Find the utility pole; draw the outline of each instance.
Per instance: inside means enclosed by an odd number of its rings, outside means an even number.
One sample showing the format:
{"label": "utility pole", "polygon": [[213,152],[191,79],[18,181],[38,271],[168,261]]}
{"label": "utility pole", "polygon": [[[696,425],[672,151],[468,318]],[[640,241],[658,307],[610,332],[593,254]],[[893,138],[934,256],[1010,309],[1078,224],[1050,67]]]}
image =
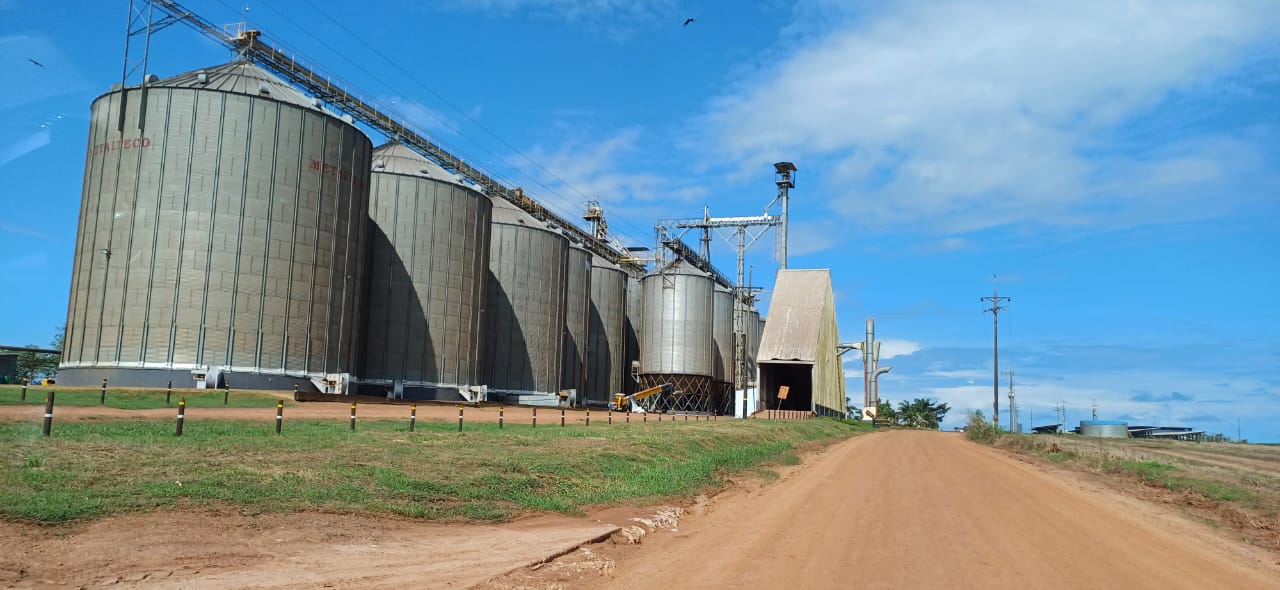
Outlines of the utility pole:
{"label": "utility pole", "polygon": [[981,301],[990,302],[992,306],[983,311],[993,313],[993,425],[998,427],[999,423],[998,387],[999,383],[998,346],[998,313],[1008,307],[1001,302],[1011,301],[1011,297],[1002,297],[998,295],[998,283],[995,275],[993,275],[993,296],[980,298]]}
{"label": "utility pole", "polygon": [[1008,394],[1009,400],[1009,428],[1010,432],[1017,432],[1021,430],[1017,428],[1017,423],[1018,421],[1015,400],[1015,393],[1013,383],[1014,370],[1009,370],[1007,374],[1009,378],[1009,390]]}

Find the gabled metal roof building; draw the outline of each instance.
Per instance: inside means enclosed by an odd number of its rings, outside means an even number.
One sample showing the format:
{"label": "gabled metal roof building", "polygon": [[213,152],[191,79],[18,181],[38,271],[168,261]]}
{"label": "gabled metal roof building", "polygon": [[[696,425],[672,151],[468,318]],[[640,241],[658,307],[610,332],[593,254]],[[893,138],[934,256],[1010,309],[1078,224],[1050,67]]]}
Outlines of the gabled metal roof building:
{"label": "gabled metal roof building", "polygon": [[[760,399],[765,409],[808,410],[820,415],[843,416],[845,412],[845,382],[837,351],[839,339],[830,273],[828,269],[800,270],[779,270],[757,358],[760,378]],[[784,385],[788,390],[784,400],[779,395]]]}

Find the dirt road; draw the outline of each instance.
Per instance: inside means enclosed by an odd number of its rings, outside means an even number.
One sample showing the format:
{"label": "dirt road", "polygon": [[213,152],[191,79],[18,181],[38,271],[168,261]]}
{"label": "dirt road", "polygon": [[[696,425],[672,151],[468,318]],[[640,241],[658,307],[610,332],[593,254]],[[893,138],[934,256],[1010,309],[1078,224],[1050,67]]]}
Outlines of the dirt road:
{"label": "dirt road", "polygon": [[588,587],[609,588],[1026,588],[1280,588],[1280,569],[1276,555],[1242,546],[1161,507],[1110,493],[1063,473],[1050,473],[970,442],[955,433],[895,431],[859,437],[833,447],[785,480],[755,493],[726,493],[707,514],[686,518],[676,532],[650,536],[643,545],[618,552],[613,574],[580,581]]}

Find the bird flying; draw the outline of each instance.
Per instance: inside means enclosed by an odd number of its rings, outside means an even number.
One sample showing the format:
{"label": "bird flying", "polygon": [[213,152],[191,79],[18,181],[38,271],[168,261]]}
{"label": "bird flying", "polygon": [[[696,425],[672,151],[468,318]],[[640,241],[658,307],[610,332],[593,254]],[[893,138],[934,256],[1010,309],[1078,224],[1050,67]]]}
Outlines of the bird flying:
{"label": "bird flying", "polygon": [[36,66],[42,68],[46,67],[41,63],[33,59],[29,58],[27,60]]}
{"label": "bird flying", "polygon": [[691,23],[695,22],[695,18],[689,18],[683,23],[683,27],[687,27]]}

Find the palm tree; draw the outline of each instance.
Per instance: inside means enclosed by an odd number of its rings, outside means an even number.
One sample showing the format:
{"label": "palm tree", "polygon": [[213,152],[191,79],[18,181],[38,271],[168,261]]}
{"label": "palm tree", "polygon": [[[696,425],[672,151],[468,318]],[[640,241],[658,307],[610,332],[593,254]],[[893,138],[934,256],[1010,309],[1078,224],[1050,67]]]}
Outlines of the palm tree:
{"label": "palm tree", "polygon": [[928,398],[918,398],[909,402],[905,401],[900,402],[897,411],[897,418],[900,425],[917,428],[937,429],[947,413],[950,409],[948,404],[940,403]]}

